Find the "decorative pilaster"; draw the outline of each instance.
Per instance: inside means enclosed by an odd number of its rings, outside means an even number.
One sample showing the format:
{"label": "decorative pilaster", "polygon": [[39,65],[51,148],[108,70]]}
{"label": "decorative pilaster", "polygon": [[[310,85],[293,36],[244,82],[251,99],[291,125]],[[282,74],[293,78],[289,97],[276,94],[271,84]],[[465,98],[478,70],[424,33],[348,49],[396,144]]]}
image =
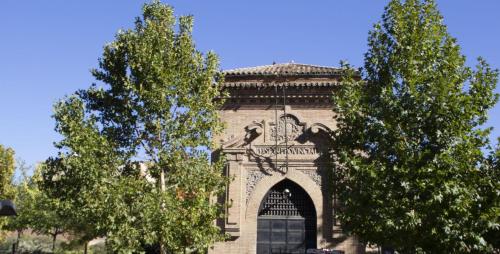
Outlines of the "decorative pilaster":
{"label": "decorative pilaster", "polygon": [[226,155],[227,161],[227,176],[231,178],[231,180],[227,188],[226,193],[226,200],[227,208],[226,212],[225,231],[227,233],[234,237],[239,237],[240,235],[241,218],[240,207],[241,207],[244,193],[241,192],[243,183],[242,178],[242,167],[241,163],[246,150],[241,148],[228,148],[221,151]]}

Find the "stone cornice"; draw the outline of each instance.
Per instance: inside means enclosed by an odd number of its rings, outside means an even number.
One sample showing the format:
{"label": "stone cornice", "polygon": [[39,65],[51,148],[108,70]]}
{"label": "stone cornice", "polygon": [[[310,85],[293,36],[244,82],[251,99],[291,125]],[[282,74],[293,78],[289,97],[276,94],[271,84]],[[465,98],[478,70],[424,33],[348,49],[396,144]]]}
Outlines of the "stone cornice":
{"label": "stone cornice", "polygon": [[319,81],[309,80],[311,81],[303,80],[288,82],[281,82],[277,83],[273,82],[246,81],[227,81],[222,84],[222,88],[249,88],[272,87],[276,86],[280,87],[284,86],[287,87],[301,88],[316,87],[335,87],[339,85],[339,82],[335,80],[323,81]]}

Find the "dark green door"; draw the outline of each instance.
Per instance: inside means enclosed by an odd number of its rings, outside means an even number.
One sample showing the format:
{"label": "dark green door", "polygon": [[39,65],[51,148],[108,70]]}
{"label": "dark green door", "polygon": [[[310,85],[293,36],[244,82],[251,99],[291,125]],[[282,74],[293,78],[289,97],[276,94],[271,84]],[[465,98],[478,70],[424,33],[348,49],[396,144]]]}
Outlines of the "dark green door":
{"label": "dark green door", "polygon": [[301,187],[289,180],[285,180],[275,185],[267,194],[260,205],[257,226],[257,254],[280,253],[306,253],[307,249],[316,248],[316,213],[311,199]]}

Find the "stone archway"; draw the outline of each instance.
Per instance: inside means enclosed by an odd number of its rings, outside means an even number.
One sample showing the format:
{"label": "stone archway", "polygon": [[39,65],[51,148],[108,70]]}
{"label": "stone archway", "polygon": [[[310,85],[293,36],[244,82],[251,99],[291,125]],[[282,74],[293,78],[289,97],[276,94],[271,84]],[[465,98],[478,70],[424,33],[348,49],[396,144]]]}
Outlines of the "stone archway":
{"label": "stone archway", "polygon": [[262,201],[259,210],[257,221],[257,254],[278,253],[290,253],[303,254],[309,249],[316,249],[316,213],[313,202],[305,190],[295,183],[287,179],[285,179],[273,186],[268,192]]}
{"label": "stone archway", "polygon": [[249,232],[246,236],[245,242],[248,243],[247,247],[250,253],[257,253],[257,222],[260,205],[268,192],[275,185],[284,180],[292,181],[303,189],[306,194],[310,197],[316,213],[316,244],[317,248],[323,247],[322,244],[323,220],[322,216],[323,206],[323,195],[320,188],[310,177],[299,171],[292,169],[285,175],[275,172],[271,175],[267,176],[258,183],[250,197],[247,206],[245,214],[246,228]]}

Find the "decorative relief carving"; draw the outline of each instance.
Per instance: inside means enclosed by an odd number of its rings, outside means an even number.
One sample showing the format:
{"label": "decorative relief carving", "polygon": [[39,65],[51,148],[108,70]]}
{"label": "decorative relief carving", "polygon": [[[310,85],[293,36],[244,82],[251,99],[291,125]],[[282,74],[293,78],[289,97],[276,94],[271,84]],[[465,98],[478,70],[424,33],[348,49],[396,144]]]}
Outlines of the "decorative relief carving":
{"label": "decorative relief carving", "polygon": [[266,174],[263,172],[259,170],[252,170],[247,172],[246,187],[246,201],[248,204],[248,201],[253,191],[258,183]]}
{"label": "decorative relief carving", "polygon": [[322,178],[320,174],[315,170],[301,170],[301,172],[310,177],[317,185],[321,187],[322,185]]}
{"label": "decorative relief carving", "polygon": [[263,130],[263,128],[265,121],[263,120],[259,122],[255,121],[253,121],[250,125],[246,126],[245,129],[248,132],[246,133],[250,132],[255,131],[255,133],[259,135],[262,134]]}
{"label": "decorative relief carving", "polygon": [[260,122],[254,121],[253,122],[245,127],[245,133],[241,135],[237,136],[232,135],[226,140],[221,140],[223,149],[230,148],[240,148],[245,146],[252,142],[252,141],[263,133],[263,127],[265,122],[263,121]]}
{"label": "decorative relief carving", "polygon": [[325,125],[321,123],[315,123],[313,124],[312,124],[310,128],[309,128],[312,134],[317,134],[321,132],[319,131],[323,131],[325,133],[330,133],[331,131],[331,129]]}
{"label": "decorative relief carving", "polygon": [[269,124],[270,126],[270,140],[272,141],[285,142],[285,128],[286,130],[286,137],[288,141],[292,141],[302,134],[304,129],[305,123],[300,123],[296,117],[292,115],[288,114],[286,115],[282,115],[279,120],[277,126],[275,122]]}

